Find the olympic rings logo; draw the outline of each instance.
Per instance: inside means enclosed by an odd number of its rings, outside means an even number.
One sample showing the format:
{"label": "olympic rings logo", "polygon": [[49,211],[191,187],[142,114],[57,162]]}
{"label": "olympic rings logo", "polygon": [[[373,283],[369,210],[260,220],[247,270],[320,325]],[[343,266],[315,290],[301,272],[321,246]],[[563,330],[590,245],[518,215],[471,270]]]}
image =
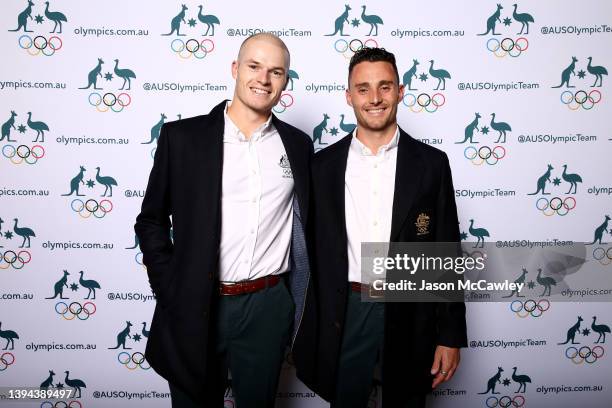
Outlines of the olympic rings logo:
{"label": "olympic rings logo", "polygon": [[97,218],[102,218],[113,210],[113,205],[111,201],[107,199],[101,200],[98,204],[98,201],[94,199],[88,199],[84,202],[80,199],[76,198],[71,203],[71,209],[75,212],[79,214],[83,218],[88,218],[92,215]]}
{"label": "olympic rings logo", "polygon": [[122,111],[123,109],[131,104],[131,98],[128,94],[123,92],[116,96],[113,92],[108,92],[103,95],[97,92],[93,92],[89,94],[88,99],[89,104],[95,107],[97,111],[102,112],[107,112],[109,109],[117,113]]}
{"label": "olympic rings logo", "polygon": [[10,365],[14,364],[15,360],[15,356],[11,353],[9,352],[5,352],[0,355],[0,372],[5,371]]}
{"label": "olympic rings logo", "polygon": [[598,247],[593,250],[593,258],[598,261],[603,265],[606,266],[611,264],[612,262],[612,247],[611,247],[606,250],[602,247]]}
{"label": "olympic rings logo", "polygon": [[514,407],[523,407],[525,403],[525,398],[521,395],[517,395],[512,398],[509,396],[503,396],[498,399],[497,397],[491,396],[487,398],[485,403],[486,407],[492,408],[497,407],[506,408],[511,406]]}
{"label": "olympic rings logo", "polygon": [[78,401],[77,400],[73,400],[68,403],[64,401],[57,401],[54,405],[51,401],[46,401],[42,402],[40,408],[82,408],[82,404]]}
{"label": "olympic rings logo", "polygon": [[578,349],[575,347],[571,346],[566,349],[565,354],[566,358],[570,359],[573,363],[577,364],[581,364],[586,361],[587,363],[592,364],[596,362],[600,358],[604,356],[604,350],[602,346],[596,346],[591,349],[591,348],[587,346],[583,346]]}
{"label": "olympic rings logo", "polygon": [[172,41],[170,45],[171,50],[181,58],[188,59],[193,56],[198,59],[202,59],[205,57],[215,49],[215,43],[210,39],[206,38],[199,42],[195,39],[192,38],[186,41],[177,38]]}
{"label": "olympic rings logo", "polygon": [[140,352],[134,352],[130,355],[127,351],[119,353],[117,358],[119,363],[123,365],[130,370],[134,370],[139,367],[144,370],[149,370],[151,367],[145,358],[144,354]]}
{"label": "olympic rings logo", "polygon": [[287,108],[291,107],[294,103],[294,99],[292,95],[291,94],[287,92],[283,92],[276,106],[273,107],[273,111],[278,114],[285,112]]}
{"label": "olympic rings logo", "polygon": [[573,210],[576,206],[576,198],[569,196],[562,200],[560,197],[555,197],[549,200],[545,197],[539,198],[536,202],[536,208],[541,211],[544,215],[548,216],[552,216],[556,213],[557,215],[564,216],[568,214],[570,210]]}
{"label": "olympic rings logo", "polygon": [[2,253],[0,251],[0,269],[7,269],[11,266],[15,269],[19,270],[23,268],[25,264],[29,263],[31,260],[31,256],[30,252],[26,250],[22,250],[17,253],[11,250],[9,250]]}
{"label": "olympic rings logo", "polygon": [[563,104],[567,105],[570,110],[576,110],[581,107],[586,110],[592,109],[595,105],[601,101],[602,95],[600,91],[595,88],[588,93],[584,90],[580,90],[573,93],[567,90],[561,93],[560,99]]}
{"label": "olympic rings logo", "polygon": [[63,44],[62,40],[56,36],[52,36],[47,39],[46,37],[39,35],[33,38],[26,34],[19,37],[18,42],[20,48],[25,49],[28,54],[32,56],[36,56],[40,55],[51,56],[57,51],[61,49]]}
{"label": "olympic rings logo", "polygon": [[65,302],[61,302],[56,303],[55,308],[56,313],[61,315],[66,320],[74,320],[76,316],[80,320],[87,320],[89,316],[95,314],[97,309],[94,303],[90,302],[86,302],[82,305],[78,302],[71,302],[69,306]]}
{"label": "olympic rings logo", "polygon": [[500,41],[495,38],[491,38],[487,41],[486,46],[487,50],[491,52],[497,57],[502,58],[509,54],[512,57],[517,57],[521,55],[523,51],[526,51],[530,45],[526,37],[521,37],[515,40],[507,37]]}
{"label": "olympic rings logo", "polygon": [[502,159],[506,156],[506,150],[502,145],[494,146],[492,150],[491,147],[485,145],[477,149],[473,146],[469,146],[465,148],[464,153],[464,157],[469,160],[475,165],[481,165],[486,162],[489,165],[494,165],[498,163]]}
{"label": "olympic rings logo", "polygon": [[550,301],[546,299],[541,299],[537,302],[534,300],[530,299],[523,302],[519,300],[515,300],[510,304],[510,308],[512,312],[516,313],[517,317],[524,318],[530,315],[533,317],[539,317],[546,311],[550,308]]}
{"label": "olympic rings logo", "polygon": [[415,95],[412,93],[406,93],[402,99],[402,103],[407,107],[414,113],[419,113],[425,111],[432,113],[436,112],[438,108],[444,105],[446,101],[445,96],[441,93],[436,93],[431,96],[426,93],[420,93],[419,95]]}
{"label": "olympic rings logo", "polygon": [[372,38],[368,38],[367,40],[363,41],[357,38],[347,41],[341,38],[335,41],[333,46],[336,52],[341,53],[346,59],[350,59],[353,55],[355,53],[365,47],[374,48],[378,48],[378,44],[376,40]]}
{"label": "olympic rings logo", "polygon": [[45,148],[41,145],[35,145],[31,147],[24,145],[20,145],[16,147],[10,144],[5,144],[2,149],[2,155],[16,165],[21,164],[24,162],[31,165],[37,163],[37,161],[45,156]]}

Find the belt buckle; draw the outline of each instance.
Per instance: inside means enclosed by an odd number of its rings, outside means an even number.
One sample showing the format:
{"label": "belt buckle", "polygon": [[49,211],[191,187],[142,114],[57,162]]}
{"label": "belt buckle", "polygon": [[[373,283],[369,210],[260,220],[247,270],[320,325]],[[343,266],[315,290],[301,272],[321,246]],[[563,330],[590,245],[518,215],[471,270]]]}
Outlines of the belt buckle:
{"label": "belt buckle", "polygon": [[375,295],[374,296],[373,291],[378,293],[382,292],[381,291],[374,289],[372,284],[368,284],[368,294],[370,298],[375,299],[383,298],[385,296],[382,294]]}

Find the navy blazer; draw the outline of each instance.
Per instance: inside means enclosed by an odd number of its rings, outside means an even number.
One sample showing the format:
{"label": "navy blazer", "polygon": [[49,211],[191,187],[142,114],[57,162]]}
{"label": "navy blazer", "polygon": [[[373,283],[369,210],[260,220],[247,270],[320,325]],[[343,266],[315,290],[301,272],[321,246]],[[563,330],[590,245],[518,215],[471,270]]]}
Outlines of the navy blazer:
{"label": "navy blazer", "polygon": [[[345,210],[345,174],[352,133],[341,140],[316,154],[312,164],[313,200],[311,218],[313,229],[311,251],[316,302],[308,302],[296,345],[301,347],[294,354],[315,356],[297,366],[297,374],[302,381],[326,400],[333,398],[348,295],[348,264]],[[432,378],[430,371],[436,346],[466,347],[467,341],[464,303],[414,303],[385,303],[385,334],[383,363],[382,365],[384,406],[399,406],[407,394],[431,391]],[[397,158],[390,242],[460,242],[457,212],[448,158],[444,152],[416,140],[400,129]],[[418,235],[417,220],[421,212],[430,216],[429,233]]]}

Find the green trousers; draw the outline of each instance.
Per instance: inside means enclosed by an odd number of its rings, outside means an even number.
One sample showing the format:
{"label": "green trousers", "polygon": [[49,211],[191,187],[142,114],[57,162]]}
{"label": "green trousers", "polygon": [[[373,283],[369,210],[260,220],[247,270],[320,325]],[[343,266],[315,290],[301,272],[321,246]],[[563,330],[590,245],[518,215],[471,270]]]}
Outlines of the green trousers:
{"label": "green trousers", "polygon": [[[347,307],[338,368],[336,392],[330,406],[334,408],[369,408],[369,400],[372,389],[375,366],[382,356],[384,336],[384,303],[372,302],[362,302],[360,293],[354,292],[349,288],[350,292]],[[425,408],[425,394],[413,395],[402,407],[389,407],[392,408]]]}
{"label": "green trousers", "polygon": [[193,408],[197,407],[216,408],[222,407],[228,385],[228,370],[231,374],[231,391],[237,408],[273,408],[276,394],[281,367],[292,330],[295,307],[291,296],[283,281],[274,286],[251,294],[228,296],[220,296],[217,309],[213,336],[215,348],[209,352],[209,360],[212,368],[218,375],[214,378],[216,393],[208,397],[211,401],[201,406],[180,390],[170,384],[171,397],[173,408]]}

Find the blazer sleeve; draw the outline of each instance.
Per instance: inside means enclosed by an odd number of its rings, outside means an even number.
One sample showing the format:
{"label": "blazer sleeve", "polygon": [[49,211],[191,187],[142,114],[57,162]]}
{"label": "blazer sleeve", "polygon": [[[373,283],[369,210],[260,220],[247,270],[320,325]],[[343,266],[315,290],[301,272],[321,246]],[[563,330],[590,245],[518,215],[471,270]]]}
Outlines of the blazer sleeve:
{"label": "blazer sleeve", "polygon": [[170,238],[171,223],[169,217],[171,213],[170,186],[169,145],[167,125],[164,124],[161,129],[153,164],[140,213],[136,218],[135,231],[138,237],[151,288],[158,299],[163,303],[163,290],[170,279],[170,271],[169,266],[173,251],[173,244]]}
{"label": "blazer sleeve", "polygon": [[[440,242],[460,242],[459,225],[453,187],[451,171],[447,155],[443,153],[441,175],[439,192],[437,202],[437,213],[440,221],[437,223],[436,240]],[[464,302],[460,302],[443,302],[437,304],[437,317],[438,333],[437,344],[450,347],[467,347],[467,335],[465,315],[466,310]]]}

